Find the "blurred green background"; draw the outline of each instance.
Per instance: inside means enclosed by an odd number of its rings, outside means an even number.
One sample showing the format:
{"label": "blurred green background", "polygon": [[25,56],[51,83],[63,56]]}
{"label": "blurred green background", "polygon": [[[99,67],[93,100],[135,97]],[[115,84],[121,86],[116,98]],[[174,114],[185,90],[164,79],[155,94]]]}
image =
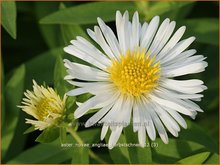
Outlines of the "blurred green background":
{"label": "blurred green background", "polygon": [[[2,56],[1,69],[2,94],[1,101],[2,159],[2,163],[94,163],[98,163],[92,158],[88,156],[88,151],[77,148],[61,148],[59,139],[51,143],[45,144],[40,144],[34,141],[41,132],[36,131],[29,134],[22,134],[29,127],[24,123],[26,115],[15,105],[19,105],[24,91],[32,88],[32,79],[34,79],[40,84],[45,83],[53,87],[62,95],[71,88],[63,79],[65,72],[62,61],[63,58],[73,58],[63,52],[63,47],[67,45],[69,41],[79,35],[88,38],[86,34],[86,28],[93,28],[97,23],[96,18],[101,17],[115,32],[115,25],[114,23],[116,10],[124,11],[128,10],[131,16],[136,10],[140,13],[141,22],[148,21],[155,15],[160,15],[161,21],[167,17],[177,22],[176,29],[185,24],[187,28],[183,38],[190,36],[195,36],[196,40],[190,47],[197,49],[197,54],[202,54],[207,57],[208,65],[206,71],[200,74],[186,76],[202,79],[209,88],[204,93],[202,101],[198,103],[204,111],[204,113],[199,113],[195,121],[187,118],[188,129],[182,129],[178,138],[173,138],[169,133],[170,141],[168,145],[163,144],[159,138],[156,141],[159,147],[135,148],[118,147],[111,150],[104,148],[93,147],[92,150],[107,163],[192,163],[196,164],[205,163],[218,163],[219,137],[219,99],[218,92],[219,76],[218,72],[219,60],[219,42],[218,38],[219,34],[219,10],[219,5],[217,1],[209,2],[147,2],[141,1],[139,2],[15,2],[2,2],[1,9],[2,21],[1,40]],[[78,132],[82,139],[87,143],[99,143],[100,127],[94,127],[86,129],[83,127],[79,127]],[[124,132],[119,141],[122,143],[137,142],[136,134],[131,134],[129,126]],[[84,116],[80,121],[86,121],[91,114]],[[69,142],[73,143],[71,137]]]}

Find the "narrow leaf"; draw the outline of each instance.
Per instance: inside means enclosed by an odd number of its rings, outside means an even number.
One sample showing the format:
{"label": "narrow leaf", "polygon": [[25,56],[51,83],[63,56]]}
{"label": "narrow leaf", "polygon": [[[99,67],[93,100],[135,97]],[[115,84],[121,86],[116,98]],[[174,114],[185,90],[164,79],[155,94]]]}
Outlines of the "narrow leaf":
{"label": "narrow leaf", "polygon": [[[11,160],[6,163],[9,164],[34,164],[39,163],[37,164],[42,164],[49,163],[47,164],[56,163],[61,163],[72,158],[73,154],[72,147],[61,147],[60,140],[58,139],[51,143],[45,143],[39,144],[31,148],[24,151],[15,157]],[[98,129],[91,129],[89,130],[81,131],[77,132],[84,142],[85,143],[97,143],[99,139],[100,130]],[[66,143],[68,144],[72,144],[77,142],[72,137],[68,135],[67,138]]]}
{"label": "narrow leaf", "polygon": [[53,128],[48,128],[43,131],[37,138],[36,141],[42,143],[49,143],[55,140],[59,137],[59,128],[55,128],[51,127]]}
{"label": "narrow leaf", "polygon": [[115,20],[115,16],[116,10],[119,10],[123,12],[126,10],[133,12],[136,10],[134,5],[133,2],[116,2],[118,3],[112,2],[94,2],[90,3],[79,5],[75,7],[71,7],[60,11],[58,11],[45,17],[40,20],[40,23],[45,24],[90,24],[98,22],[96,21],[97,17],[101,17],[103,20],[108,22],[111,21]]}
{"label": "narrow leaf", "polygon": [[[130,147],[128,149],[129,154],[131,163],[134,164],[141,164],[152,163],[152,159],[151,148],[149,141],[147,139],[146,143],[146,147],[144,148],[138,146]],[[134,133],[130,124],[128,127],[124,129],[124,135],[126,139],[126,141],[129,145],[129,143],[134,144],[139,144],[138,139],[137,133]]]}
{"label": "narrow leaf", "polygon": [[215,45],[217,46],[218,45],[218,41],[219,27],[218,19],[213,18],[209,18],[205,19],[204,18],[200,19],[190,19],[186,20],[181,24],[186,25],[187,28],[186,33],[190,36],[194,35],[196,38],[198,42]]}
{"label": "narrow leaf", "polygon": [[[115,164],[126,164],[130,163],[129,157],[128,148],[127,148],[124,146],[115,146],[113,149],[109,150],[110,156]],[[126,144],[126,140],[124,136],[122,135],[121,135],[117,143],[118,144],[122,145]],[[105,138],[105,141],[108,142],[110,134],[108,132]]]}
{"label": "narrow leaf", "polygon": [[25,130],[24,134],[27,134],[32,132],[35,131],[35,128],[36,127],[33,126],[29,127],[29,128]]}
{"label": "narrow leaf", "polygon": [[13,39],[16,39],[16,5],[14,1],[8,1],[10,2],[3,1],[1,7],[2,5],[1,17],[2,15],[2,25],[4,28],[10,35]]}
{"label": "narrow leaf", "polygon": [[73,154],[71,163],[74,164],[88,164],[89,162],[89,148],[87,147],[79,147],[77,148],[73,148]]}
{"label": "narrow leaf", "polygon": [[176,163],[183,164],[201,164],[207,159],[210,154],[210,152],[205,152],[197,154],[196,154],[192,156],[190,156],[186,158],[180,160]]}
{"label": "narrow leaf", "polygon": [[24,83],[25,71],[25,67],[26,66],[22,65],[20,67],[15,70],[12,76],[9,80],[6,85],[6,103],[7,113],[5,114],[6,116],[5,125],[7,125],[7,130],[6,127],[3,127],[2,134],[2,154],[3,158],[6,153],[7,149],[8,149],[14,135],[15,131],[14,131],[17,125],[19,113],[19,108],[16,106],[19,105],[23,94]]}

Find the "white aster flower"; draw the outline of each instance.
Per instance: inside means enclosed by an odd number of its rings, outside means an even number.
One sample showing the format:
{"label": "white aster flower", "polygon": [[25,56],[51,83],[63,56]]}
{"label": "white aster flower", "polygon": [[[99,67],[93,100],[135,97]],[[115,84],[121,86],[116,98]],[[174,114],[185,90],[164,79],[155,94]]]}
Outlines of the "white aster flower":
{"label": "white aster flower", "polygon": [[65,94],[63,100],[61,100],[60,96],[55,92],[53,88],[48,87],[48,88],[43,87],[45,86],[39,86],[33,79],[33,91],[31,91],[27,90],[24,94],[27,98],[23,98],[22,104],[24,105],[20,106],[17,107],[19,107],[25,112],[30,115],[34,117],[36,120],[28,119],[26,119],[26,123],[34,125],[35,129],[43,130],[46,128],[56,125],[59,118],[63,116],[65,108],[66,96]]}
{"label": "white aster flower", "polygon": [[80,87],[66,93],[71,96],[74,96],[90,92],[94,96],[79,106],[74,113],[75,118],[79,118],[92,109],[101,109],[86,122],[85,126],[89,127],[97,122],[104,123],[101,132],[101,139],[103,139],[110,128],[111,134],[109,140],[109,148],[113,148],[118,140],[123,129],[132,121],[133,125],[133,131],[138,133],[139,142],[141,146],[145,146],[146,136],[146,132],[151,140],[155,140],[156,136],[156,130],[164,143],[168,143],[167,129],[173,136],[177,137],[181,127],[186,128],[186,122],[180,114],[186,115],[195,118],[197,112],[202,112],[199,106],[192,101],[200,101],[203,95],[199,93],[207,89],[203,84],[203,81],[197,79],[183,80],[176,79],[177,77],[204,71],[208,64],[204,61],[205,57],[202,55],[195,55],[196,51],[195,49],[186,50],[191,43],[195,40],[195,36],[180,41],[185,31],[186,27],[182,26],[173,34],[176,23],[166,18],[159,27],[159,17],[155,16],[149,23],[145,22],[141,25],[137,11],[135,12],[131,21],[129,21],[129,15],[127,11],[122,15],[118,10],[116,13],[116,22],[117,38],[109,27],[99,18],[97,19],[99,26],[95,26],[93,31],[88,29],[89,36],[99,45],[102,50],[100,50],[85,39],[77,36],[76,40],[72,40],[70,45],[64,48],[64,51],[91,64],[90,66],[64,60],[69,75],[65,77],[72,85]]}

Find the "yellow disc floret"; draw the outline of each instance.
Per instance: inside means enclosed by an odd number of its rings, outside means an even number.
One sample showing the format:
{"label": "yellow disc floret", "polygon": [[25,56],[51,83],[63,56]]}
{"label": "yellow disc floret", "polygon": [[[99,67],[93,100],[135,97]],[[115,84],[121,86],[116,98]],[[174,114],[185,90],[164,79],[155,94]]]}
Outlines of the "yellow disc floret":
{"label": "yellow disc floret", "polygon": [[62,114],[61,108],[60,110],[59,107],[53,106],[57,104],[56,100],[52,98],[45,98],[43,99],[37,104],[36,105],[37,114],[39,118],[39,120],[43,120],[42,121],[50,114],[48,113],[61,114]]}
{"label": "yellow disc floret", "polygon": [[112,59],[112,64],[108,69],[108,70],[110,74],[110,78],[113,82],[120,90],[122,93],[126,94],[130,94],[134,96],[139,96],[142,94],[150,91],[157,86],[157,82],[160,76],[159,72],[160,70],[160,65],[159,63],[155,63],[154,58],[150,58],[150,54],[146,55],[144,50],[143,51],[137,50],[139,51],[134,51],[132,52],[128,51],[125,55],[121,55],[119,60],[114,59],[113,61]]}

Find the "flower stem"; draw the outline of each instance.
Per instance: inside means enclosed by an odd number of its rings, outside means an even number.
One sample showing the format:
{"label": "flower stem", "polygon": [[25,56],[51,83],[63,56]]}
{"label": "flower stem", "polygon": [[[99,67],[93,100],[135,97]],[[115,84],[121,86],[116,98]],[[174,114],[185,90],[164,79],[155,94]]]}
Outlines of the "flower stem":
{"label": "flower stem", "polygon": [[[71,128],[67,128],[67,130],[77,142],[78,144],[82,145],[85,143],[83,141],[77,133],[76,131],[75,131]],[[102,164],[106,164],[108,163],[103,160],[90,149],[89,150],[89,156],[98,162]]]}

